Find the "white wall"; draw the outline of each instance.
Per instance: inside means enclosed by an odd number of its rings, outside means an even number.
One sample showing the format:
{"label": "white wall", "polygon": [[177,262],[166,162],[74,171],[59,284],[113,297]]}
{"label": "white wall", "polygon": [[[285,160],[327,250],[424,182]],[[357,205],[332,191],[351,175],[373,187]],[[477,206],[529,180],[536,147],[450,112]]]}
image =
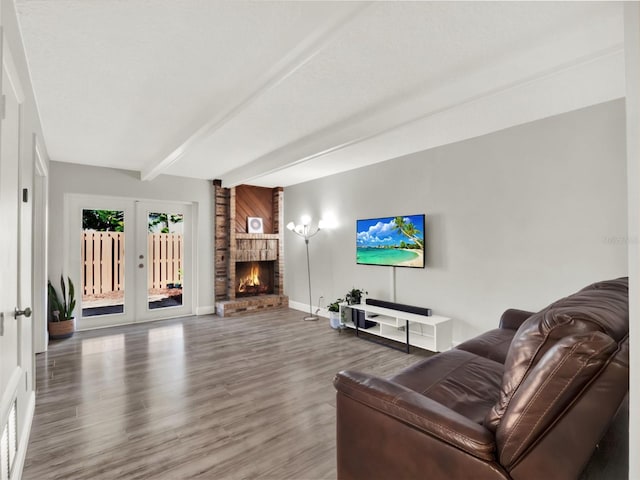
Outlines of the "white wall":
{"label": "white wall", "polygon": [[637,452],[640,442],[640,374],[640,351],[637,339],[640,332],[638,321],[640,317],[640,2],[625,2],[625,32],[627,143],[628,198],[629,218],[628,242],[630,285],[630,369],[630,418],[629,422],[630,438],[629,479],[640,479],[640,457],[632,452]]}
{"label": "white wall", "polygon": [[[594,281],[627,275],[627,202],[624,101],[617,100],[368,167],[285,188],[285,223],[308,212],[316,219],[328,213],[334,214],[340,226],[332,231],[323,231],[310,241],[314,305],[321,294],[325,305],[354,286],[368,290],[371,298],[391,299],[393,269],[386,267],[355,265],[355,223],[358,218],[426,213],[426,269],[396,268],[397,302],[430,307],[435,313],[452,317],[456,322],[453,339],[459,341],[496,326],[501,312],[510,307],[535,310]],[[292,306],[308,304],[303,242],[288,231],[285,235],[286,287]]]}
{"label": "white wall", "polygon": [[25,99],[22,105],[21,116],[21,126],[22,130],[21,145],[24,154],[33,155],[33,135],[35,134],[41,142],[42,153],[46,162],[46,151],[43,138],[39,115],[24,51],[20,29],[18,25],[14,2],[10,0],[2,0],[1,5],[1,23],[5,38],[11,50],[14,62],[19,76]]}
{"label": "white wall", "polygon": [[62,265],[65,246],[63,240],[64,195],[69,193],[131,198],[142,200],[151,200],[193,202],[197,204],[197,251],[194,255],[194,265],[197,269],[196,313],[201,314],[214,312],[213,273],[214,266],[213,253],[213,187],[210,181],[162,175],[151,181],[141,181],[137,172],[122,170],[87,166],[51,161],[50,166],[49,209],[49,278],[56,278],[68,267]]}

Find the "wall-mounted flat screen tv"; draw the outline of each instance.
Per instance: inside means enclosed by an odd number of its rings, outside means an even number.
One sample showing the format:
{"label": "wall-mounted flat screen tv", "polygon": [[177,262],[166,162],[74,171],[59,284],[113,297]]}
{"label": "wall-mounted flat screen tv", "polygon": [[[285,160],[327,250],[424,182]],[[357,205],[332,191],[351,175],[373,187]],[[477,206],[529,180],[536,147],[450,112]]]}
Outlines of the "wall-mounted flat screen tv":
{"label": "wall-mounted flat screen tv", "polygon": [[357,264],[407,267],[424,268],[425,264],[424,246],[425,214],[413,215],[356,220],[356,254]]}

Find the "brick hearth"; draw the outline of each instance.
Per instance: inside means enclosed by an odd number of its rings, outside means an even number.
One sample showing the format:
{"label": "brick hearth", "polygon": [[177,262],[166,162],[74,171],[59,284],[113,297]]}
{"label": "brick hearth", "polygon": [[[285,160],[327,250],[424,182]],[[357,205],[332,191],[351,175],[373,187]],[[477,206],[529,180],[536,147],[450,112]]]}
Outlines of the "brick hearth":
{"label": "brick hearth", "polygon": [[216,312],[218,316],[227,317],[239,314],[266,309],[288,307],[288,297],[283,295],[261,295],[252,297],[244,297],[239,299],[216,302]]}

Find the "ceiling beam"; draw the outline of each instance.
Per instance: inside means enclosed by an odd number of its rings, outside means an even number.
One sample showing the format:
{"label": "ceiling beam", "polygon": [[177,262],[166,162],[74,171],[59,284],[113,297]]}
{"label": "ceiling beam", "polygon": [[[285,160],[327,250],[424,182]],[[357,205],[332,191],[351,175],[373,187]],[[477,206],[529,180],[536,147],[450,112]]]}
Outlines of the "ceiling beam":
{"label": "ceiling beam", "polygon": [[163,172],[182,157],[188,150],[214,133],[240,114],[256,101],[268,92],[275,88],[311,60],[335,39],[339,32],[373,2],[357,2],[353,7],[339,14],[329,22],[315,30],[257,80],[254,84],[242,97],[233,101],[224,109],[199,128],[168,155],[162,159],[150,162],[141,171],[140,176],[143,181],[152,180]]}
{"label": "ceiling beam", "polygon": [[[542,70],[533,62],[525,62],[529,71],[515,71],[509,62],[488,66],[461,79],[445,83],[439,87],[413,91],[381,103],[372,108],[295,141],[222,175],[223,186],[230,187],[254,181],[282,170],[318,160],[324,157],[329,158],[353,147],[387,135],[409,129],[416,130],[409,138],[421,139],[416,145],[405,145],[409,150],[405,152],[399,147],[398,156],[438,145],[428,143],[433,129],[426,128],[419,134],[420,125],[425,126],[430,118],[446,115],[455,117],[463,125],[470,109],[475,103],[492,104],[496,108],[503,103],[507,105],[513,104],[516,98],[537,98],[541,104],[549,97],[550,84],[554,86],[551,91],[564,91],[566,85],[570,85],[574,96],[586,105],[619,97],[625,89],[615,79],[621,79],[621,61],[623,54],[623,44],[616,44],[577,58],[566,59],[555,65]],[[538,118],[528,118],[528,110],[522,108],[520,116],[513,114],[508,118],[517,124]],[[567,102],[555,102],[560,109],[572,110],[576,102],[567,96]],[[351,167],[345,166],[344,171],[362,166],[356,154]],[[540,58],[536,50],[529,52],[533,58]],[[575,85],[588,84],[588,88],[578,89]],[[589,82],[584,81],[585,71],[589,72]],[[501,85],[496,85],[495,78],[502,79]],[[370,156],[364,164],[372,163]]]}

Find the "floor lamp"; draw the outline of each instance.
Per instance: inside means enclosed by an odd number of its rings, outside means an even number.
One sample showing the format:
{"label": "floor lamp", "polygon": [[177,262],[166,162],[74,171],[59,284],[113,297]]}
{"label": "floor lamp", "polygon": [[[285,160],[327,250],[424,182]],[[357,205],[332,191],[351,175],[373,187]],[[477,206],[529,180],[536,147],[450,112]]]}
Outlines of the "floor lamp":
{"label": "floor lamp", "polygon": [[296,225],[292,222],[287,223],[287,229],[304,239],[306,248],[307,269],[308,277],[309,299],[309,315],[304,317],[304,321],[314,321],[319,319],[319,317],[313,314],[312,309],[311,278],[310,271],[309,248],[309,239],[317,234],[323,227],[323,220],[319,220],[317,227],[312,228],[310,224],[311,220],[310,216],[302,216],[302,224]]}

